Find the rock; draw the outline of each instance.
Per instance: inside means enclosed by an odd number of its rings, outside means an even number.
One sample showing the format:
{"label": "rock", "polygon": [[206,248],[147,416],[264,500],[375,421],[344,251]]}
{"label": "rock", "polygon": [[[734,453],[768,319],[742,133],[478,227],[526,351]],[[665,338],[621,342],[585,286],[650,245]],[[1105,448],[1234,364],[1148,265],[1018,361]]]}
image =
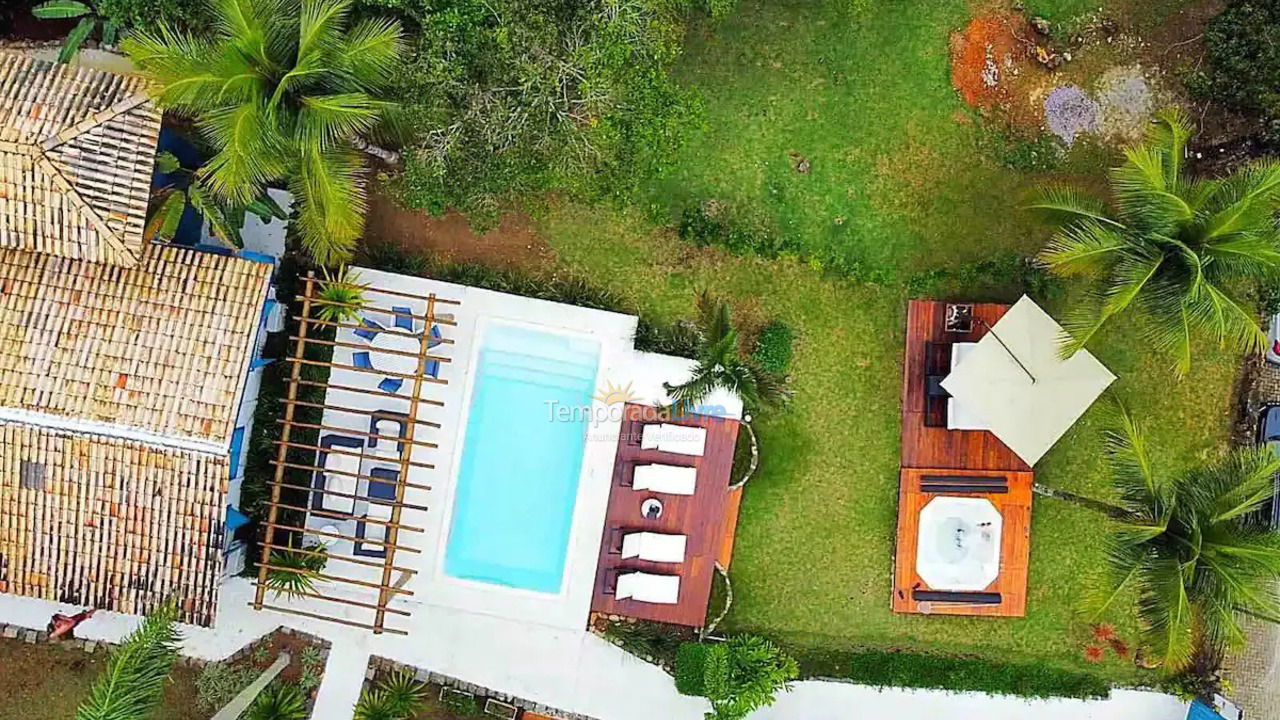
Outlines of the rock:
{"label": "rock", "polygon": [[1037,16],[1032,16],[1029,21],[1029,23],[1034,31],[1039,34],[1046,36],[1051,33],[1051,24],[1047,19]]}
{"label": "rock", "polygon": [[33,630],[26,630],[23,634],[23,641],[28,644],[34,644],[37,640],[37,632]]}
{"label": "rock", "polygon": [[97,648],[97,643],[93,641],[86,641],[84,645],[84,650],[88,653],[94,653]]}
{"label": "rock", "polygon": [[0,635],[7,639],[16,639],[19,634],[19,630],[16,626],[6,625]]}

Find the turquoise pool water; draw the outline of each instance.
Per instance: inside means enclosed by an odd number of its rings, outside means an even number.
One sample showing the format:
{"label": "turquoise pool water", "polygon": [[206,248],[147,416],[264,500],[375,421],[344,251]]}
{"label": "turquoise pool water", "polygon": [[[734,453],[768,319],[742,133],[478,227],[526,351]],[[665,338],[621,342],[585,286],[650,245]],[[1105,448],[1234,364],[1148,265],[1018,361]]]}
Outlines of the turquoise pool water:
{"label": "turquoise pool water", "polygon": [[590,407],[600,351],[597,342],[522,327],[494,324],[483,331],[457,477],[444,569],[448,576],[555,594],[561,587],[589,420],[585,412],[555,413],[555,407],[574,408]]}

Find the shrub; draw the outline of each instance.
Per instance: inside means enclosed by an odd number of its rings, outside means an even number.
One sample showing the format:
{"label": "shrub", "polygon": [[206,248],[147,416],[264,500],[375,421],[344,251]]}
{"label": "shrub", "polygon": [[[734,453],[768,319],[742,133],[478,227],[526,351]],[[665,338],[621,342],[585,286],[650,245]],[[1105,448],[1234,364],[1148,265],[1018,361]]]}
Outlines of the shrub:
{"label": "shrub", "polygon": [[605,637],[632,654],[646,658],[651,658],[661,662],[672,662],[680,642],[680,638],[669,625],[641,621],[639,622],[612,622],[605,626],[604,631]]}
{"label": "shrub", "polygon": [[210,19],[206,3],[194,0],[96,0],[94,3],[100,16],[106,20],[113,21],[124,28],[155,29],[162,24],[194,30],[206,28]]}
{"label": "shrub", "polygon": [[200,709],[212,712],[224,706],[253,681],[260,672],[257,668],[245,666],[234,666],[224,663],[213,663],[205,666],[196,678],[197,704]]}
{"label": "shrub", "polygon": [[705,692],[704,678],[708,649],[708,645],[701,643],[685,643],[680,646],[676,656],[674,672],[675,684],[678,692],[685,695],[696,696],[703,696]]}
{"label": "shrub", "polygon": [[723,248],[737,256],[755,255],[775,260],[785,254],[798,254],[801,249],[793,237],[781,235],[763,226],[762,222],[753,222],[728,217],[728,210],[721,204],[714,202],[704,202],[695,207],[686,209],[682,215],[678,228],[679,236],[684,240],[701,247],[714,246]]}
{"label": "shrub", "polygon": [[278,681],[271,684],[258,695],[243,716],[243,720],[304,720],[308,717],[305,694],[295,686]]}
{"label": "shrub", "polygon": [[1107,697],[1110,691],[1109,684],[1095,675],[1064,670],[1046,665],[997,662],[965,657],[952,657],[888,651],[869,650],[854,653],[845,660],[844,668],[836,667],[835,672],[858,683],[881,687],[933,688],[959,692],[972,691],[1040,698],[1057,697],[1090,698]]}
{"label": "shrub", "polygon": [[790,326],[780,321],[774,321],[765,327],[760,333],[756,340],[755,347],[752,353],[752,359],[764,370],[771,373],[780,374],[785,373],[789,366],[792,357],[794,334]]}
{"label": "shrub", "polygon": [[1005,253],[995,257],[953,267],[936,268],[914,274],[906,282],[910,295],[940,298],[963,297],[969,300],[991,300],[1004,301],[1013,300],[1025,293],[1040,301],[1055,297],[1061,292],[1061,282],[1028,259],[1013,253]]}
{"label": "shrub", "polygon": [[[798,663],[772,642],[761,637],[744,635],[734,637],[723,643],[697,645],[701,650],[692,649],[690,644],[681,647],[677,657],[676,683],[681,692],[696,689],[711,702],[712,712],[707,715],[709,720],[740,720],[756,709],[772,704],[777,691],[787,689],[788,683],[799,675]],[[699,668],[701,678],[693,677]]]}
{"label": "shrub", "polygon": [[1273,144],[1280,138],[1275,126],[1280,123],[1280,3],[1275,0],[1241,0],[1232,3],[1208,24],[1204,39],[1206,50],[1203,69],[1189,78],[1188,85],[1193,93],[1220,103],[1234,110],[1259,117],[1271,126],[1266,135]]}
{"label": "shrub", "polygon": [[[402,13],[418,26],[397,95],[410,100],[411,141],[398,191],[409,205],[438,213],[451,206],[480,219],[493,219],[506,196],[558,189],[589,196],[619,198],[631,195],[642,182],[669,169],[688,129],[702,122],[701,102],[672,78],[669,70],[680,54],[688,11],[699,4],[693,0],[510,0],[364,0]],[[724,0],[715,0],[716,11],[728,10]]]}
{"label": "shrub", "polygon": [[441,702],[449,711],[456,715],[464,717],[473,717],[481,715],[482,713],[479,701],[473,696],[466,695],[459,693],[445,693]]}

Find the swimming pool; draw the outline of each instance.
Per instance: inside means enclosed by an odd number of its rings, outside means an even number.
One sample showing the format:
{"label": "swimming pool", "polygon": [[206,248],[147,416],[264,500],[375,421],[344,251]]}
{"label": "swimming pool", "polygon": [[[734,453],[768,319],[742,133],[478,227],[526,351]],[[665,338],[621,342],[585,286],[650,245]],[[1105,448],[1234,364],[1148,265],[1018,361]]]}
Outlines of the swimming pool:
{"label": "swimming pool", "polygon": [[590,408],[600,351],[598,342],[519,326],[494,323],[483,330],[457,476],[450,529],[445,552],[444,571],[448,576],[555,594],[560,590],[582,464],[589,418],[585,412],[556,413],[554,408]]}

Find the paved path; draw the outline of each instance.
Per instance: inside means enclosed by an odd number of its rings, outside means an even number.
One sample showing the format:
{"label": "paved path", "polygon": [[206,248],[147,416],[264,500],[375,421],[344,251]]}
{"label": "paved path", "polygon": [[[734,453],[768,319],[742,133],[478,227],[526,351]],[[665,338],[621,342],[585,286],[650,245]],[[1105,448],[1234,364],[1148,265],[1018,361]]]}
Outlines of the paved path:
{"label": "paved path", "polygon": [[[704,700],[677,695],[670,677],[591,633],[550,628],[435,608],[416,611],[412,636],[379,636],[327,622],[248,608],[249,584],[238,577],[225,585],[217,627],[210,629],[183,626],[183,653],[207,660],[223,659],[281,624],[323,637],[332,643],[313,720],[349,720],[360,691],[371,653],[599,720],[702,720],[707,707]],[[1168,695],[1118,690],[1106,701],[1029,701],[1011,697],[873,688],[840,683],[800,682],[774,706],[757,712],[750,720],[1110,720],[1184,720],[1186,706]],[[0,619],[39,629],[53,612],[75,612],[79,608],[0,593]],[[116,643],[137,625],[138,618],[101,611],[77,629],[78,637]]]}
{"label": "paved path", "polygon": [[781,695],[775,705],[752,714],[749,720],[1001,720],[1184,720],[1187,706],[1171,696],[1137,691],[1118,690],[1106,701],[1055,700],[1037,701],[972,693],[955,694],[936,691],[884,690],[849,684],[809,681],[794,684],[792,692]]}

